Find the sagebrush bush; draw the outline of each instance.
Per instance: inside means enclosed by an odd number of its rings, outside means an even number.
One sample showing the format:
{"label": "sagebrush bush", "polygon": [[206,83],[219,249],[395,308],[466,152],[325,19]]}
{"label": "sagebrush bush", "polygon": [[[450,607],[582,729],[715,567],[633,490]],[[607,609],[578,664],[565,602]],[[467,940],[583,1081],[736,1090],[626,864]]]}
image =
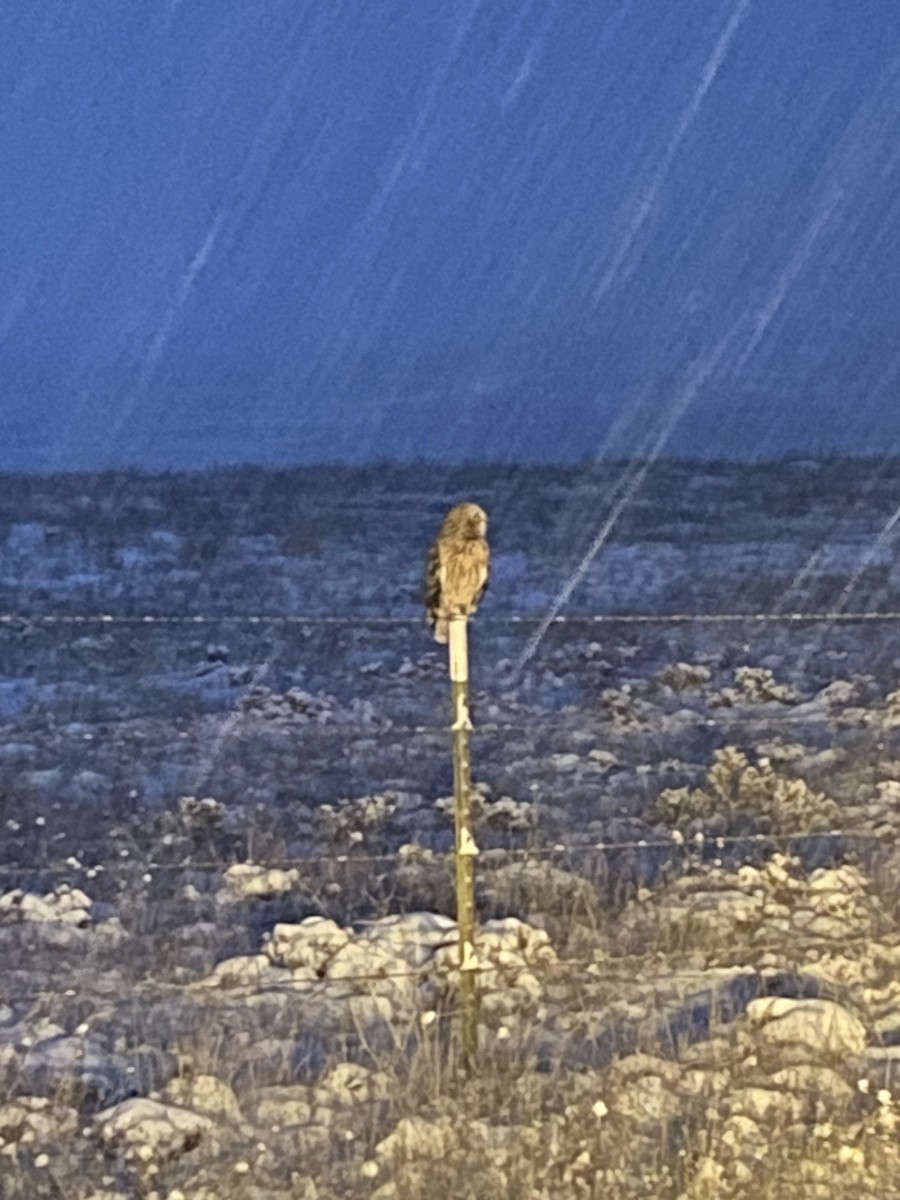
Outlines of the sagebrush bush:
{"label": "sagebrush bush", "polygon": [[802,779],[779,774],[766,756],[754,763],[737,747],[727,746],[716,751],[703,788],[664,789],[660,794],[653,809],[655,818],[673,827],[696,821],[704,822],[719,817],[729,824],[739,817],[748,817],[760,825],[763,832],[804,834],[830,830],[840,826],[840,810],[836,802],[823,793],[814,790]]}

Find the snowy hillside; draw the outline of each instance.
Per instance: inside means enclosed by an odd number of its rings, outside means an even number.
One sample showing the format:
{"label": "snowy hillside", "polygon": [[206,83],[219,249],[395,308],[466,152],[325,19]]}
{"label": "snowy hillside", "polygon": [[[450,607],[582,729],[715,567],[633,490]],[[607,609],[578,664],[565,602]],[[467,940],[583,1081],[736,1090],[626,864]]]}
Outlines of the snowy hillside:
{"label": "snowy hillside", "polygon": [[[0,1171],[9,1198],[306,1200],[442,1196],[750,1197],[766,1194],[888,1196],[900,1175],[893,1094],[900,1026],[896,839],[900,828],[900,622],[859,616],[900,611],[900,580],[891,545],[900,463],[835,461],[758,467],[658,465],[590,563],[584,557],[627,478],[627,467],[241,471],[192,476],[6,477],[0,496]],[[419,594],[425,550],[447,505],[465,496],[490,512],[495,577],[472,629],[483,1068],[467,1092],[458,1073],[446,663],[423,624]],[[574,572],[578,580],[562,617],[534,644],[540,621]]]}

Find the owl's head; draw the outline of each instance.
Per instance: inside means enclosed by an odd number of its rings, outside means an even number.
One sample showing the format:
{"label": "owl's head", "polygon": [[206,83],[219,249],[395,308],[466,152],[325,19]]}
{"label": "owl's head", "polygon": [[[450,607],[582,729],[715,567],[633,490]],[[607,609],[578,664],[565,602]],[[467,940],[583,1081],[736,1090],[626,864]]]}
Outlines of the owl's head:
{"label": "owl's head", "polygon": [[455,506],[447,515],[443,523],[442,532],[446,535],[473,539],[486,537],[488,520],[485,510],[476,503],[464,502]]}

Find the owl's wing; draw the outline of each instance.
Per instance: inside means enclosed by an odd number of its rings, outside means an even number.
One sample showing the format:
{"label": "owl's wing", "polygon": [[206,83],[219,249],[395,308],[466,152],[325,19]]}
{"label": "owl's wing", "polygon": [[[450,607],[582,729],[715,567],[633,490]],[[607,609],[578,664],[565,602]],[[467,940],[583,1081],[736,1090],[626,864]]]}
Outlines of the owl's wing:
{"label": "owl's wing", "polygon": [[424,595],[428,621],[431,625],[435,625],[441,599],[440,556],[439,544],[435,542],[430,549],[427,558],[424,585]]}

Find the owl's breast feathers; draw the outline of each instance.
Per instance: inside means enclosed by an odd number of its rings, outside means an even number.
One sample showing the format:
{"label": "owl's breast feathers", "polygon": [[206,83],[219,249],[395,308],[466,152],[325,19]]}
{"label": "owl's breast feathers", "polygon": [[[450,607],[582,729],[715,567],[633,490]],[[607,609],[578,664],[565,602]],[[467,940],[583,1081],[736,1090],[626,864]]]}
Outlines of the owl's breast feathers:
{"label": "owl's breast feathers", "polygon": [[426,569],[425,592],[427,614],[437,641],[446,643],[448,636],[448,621],[455,616],[469,616],[474,612],[487,587],[490,568],[490,552],[485,536],[487,518],[479,505],[463,504],[453,509],[446,517],[439,536],[430,549]]}
{"label": "owl's breast feathers", "polygon": [[441,603],[448,616],[457,615],[469,615],[474,612],[486,588],[489,574],[489,552],[485,539],[460,539],[443,539],[439,544],[441,596]]}
{"label": "owl's breast feathers", "polygon": [[489,549],[484,539],[442,538],[433,546],[429,555],[426,579],[426,603],[429,620],[434,627],[436,640],[443,642],[447,640],[447,622],[454,616],[469,616],[474,612],[487,587],[489,575]]}

